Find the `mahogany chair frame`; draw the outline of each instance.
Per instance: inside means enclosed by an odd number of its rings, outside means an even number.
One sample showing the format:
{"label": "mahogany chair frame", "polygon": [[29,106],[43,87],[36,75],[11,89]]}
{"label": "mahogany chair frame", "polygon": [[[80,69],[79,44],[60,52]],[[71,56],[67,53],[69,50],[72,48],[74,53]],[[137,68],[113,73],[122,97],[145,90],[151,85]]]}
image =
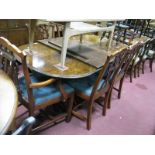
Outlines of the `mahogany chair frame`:
{"label": "mahogany chair frame", "polygon": [[128,54],[127,58],[123,65],[120,69],[120,70],[116,76],[115,84],[116,83],[120,82],[119,83],[119,85],[117,89],[114,85],[113,88],[113,89],[117,91],[118,93],[118,99],[122,98],[121,97],[121,93],[124,80],[125,76],[132,61],[134,56],[135,56],[136,52],[138,47],[137,46],[139,45],[136,45],[130,49],[129,47],[126,51]]}
{"label": "mahogany chair frame", "polygon": [[140,48],[142,48],[143,44],[137,43],[137,44],[130,48],[132,48],[132,53],[134,53],[132,61],[131,61],[129,66],[128,69],[130,77],[130,82],[134,81],[133,80],[133,72],[134,74],[135,79],[136,77],[136,71],[138,71],[138,76],[139,78],[139,73],[140,59],[139,62],[135,65],[136,58],[140,55],[139,54]]}
{"label": "mahogany chair frame", "polygon": [[[117,56],[118,60],[117,62],[116,60],[115,66],[117,66],[114,71],[113,77],[110,84],[109,92],[109,96],[107,106],[108,109],[112,108],[111,107],[111,102],[112,90],[114,89],[114,85],[119,79],[120,81],[119,89],[122,89],[123,82],[127,67],[128,67],[128,63],[126,63],[130,57],[129,53],[127,49],[125,49]],[[120,96],[121,94],[121,90],[118,94]],[[116,88],[115,89],[116,91]]]}
{"label": "mahogany chair frame", "polygon": [[[15,60],[15,58],[21,59],[20,60],[22,64],[22,67],[25,79],[28,97],[27,101],[26,99],[24,99],[21,95],[21,103],[28,109],[29,115],[30,116],[35,116],[35,111],[43,109],[50,105],[56,104],[62,101],[65,102],[69,101],[68,109],[67,113],[60,116],[56,117],[48,122],[42,125],[38,126],[34,129],[33,128],[33,132],[40,130],[41,130],[50,126],[55,122],[62,119],[66,118],[66,121],[69,121],[69,117],[71,116],[67,115],[68,114],[70,114],[70,113],[74,98],[74,93],[66,93],[62,84],[61,83],[61,79],[59,79],[51,78],[45,81],[34,83],[31,82],[30,75],[26,60],[27,54],[19,49],[14,45],[12,44],[6,39],[2,37],[0,37],[0,46],[4,48],[7,52],[8,53],[12,54],[10,55],[15,57],[11,60],[7,58],[9,57],[5,57],[6,60],[3,60],[3,55],[5,54],[1,55],[1,59],[3,62],[6,61],[10,61],[10,63]],[[33,90],[34,88],[38,88],[53,84],[55,81],[62,95],[61,96],[51,100],[49,100],[41,104],[37,105],[35,105],[35,100],[33,94]],[[4,67],[5,69],[5,66]]]}
{"label": "mahogany chair frame", "polygon": [[[155,51],[155,39],[154,38],[150,40],[149,40],[146,47],[145,51],[146,53],[144,54],[148,55],[149,50],[151,50]],[[155,58],[155,53],[152,57],[152,58],[147,57],[146,60],[142,61],[142,72],[144,75],[144,69],[145,61],[148,60],[149,60],[150,73],[151,71],[152,73],[153,67],[153,62]]]}
{"label": "mahogany chair frame", "polygon": [[[102,106],[102,115],[104,116],[106,115],[106,111],[109,99],[110,92],[111,88],[112,81],[114,80],[115,76],[119,69],[120,65],[121,64],[123,63],[126,57],[126,53],[123,51],[115,56],[108,56],[106,62],[103,66],[93,86],[93,88],[90,96],[88,96],[81,92],[75,90],[75,96],[83,99],[87,105],[87,116],[82,115],[81,113],[77,111],[73,108],[72,113],[75,116],[81,120],[86,121],[86,127],[89,131],[91,128],[92,113],[94,102],[101,97],[102,99],[103,97],[104,104],[100,103],[98,104]],[[101,80],[102,80],[104,76],[107,71],[108,69],[108,76],[107,74],[105,79],[104,77],[105,82],[98,91],[98,88],[99,84]],[[116,63],[112,63],[114,60],[114,62],[116,61],[116,57],[120,57],[119,56],[121,57],[121,63],[116,66],[115,67]]]}

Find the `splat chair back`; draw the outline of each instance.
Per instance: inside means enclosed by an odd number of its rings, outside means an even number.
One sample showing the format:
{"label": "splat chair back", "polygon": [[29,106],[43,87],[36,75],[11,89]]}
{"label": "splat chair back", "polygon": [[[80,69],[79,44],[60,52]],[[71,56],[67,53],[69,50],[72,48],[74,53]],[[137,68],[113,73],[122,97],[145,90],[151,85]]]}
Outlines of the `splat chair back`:
{"label": "splat chair back", "polygon": [[127,64],[126,63],[129,57],[129,54],[127,49],[124,49],[124,50],[117,54],[114,59],[111,63],[110,65],[111,65],[110,69],[108,70],[111,70],[112,75],[111,75],[108,77],[107,77],[110,81],[109,95],[107,105],[108,108],[112,107],[111,106],[111,98],[112,92],[114,85],[118,79],[123,77],[124,75],[125,70],[127,66]]}
{"label": "splat chair back", "polygon": [[136,73],[138,68],[138,75],[139,77],[139,72],[140,60],[139,55],[142,53],[143,45],[144,44],[138,43],[135,45],[130,47],[130,54],[131,52],[133,57],[129,65],[128,69],[130,76],[130,82],[132,82],[133,74],[134,72],[134,77],[136,77]]}
{"label": "splat chair back", "polygon": [[[18,79],[18,64],[15,57],[13,52],[9,49],[12,49],[12,45],[6,38],[2,37],[0,37],[0,67],[12,80],[16,86],[17,88],[18,94],[20,94],[19,84]],[[19,55],[18,51],[16,54],[17,55]],[[19,99],[20,101],[20,96]]]}
{"label": "splat chair back", "polygon": [[10,46],[11,48],[11,43],[6,39],[2,37],[0,37],[0,68],[6,72],[4,73],[7,73],[10,78],[15,82],[16,82],[17,78],[18,77],[14,77],[18,74],[18,69],[16,60],[12,52],[9,51]]}
{"label": "splat chair back", "polygon": [[84,115],[77,111],[76,108],[73,108],[73,112],[72,110],[73,115],[82,120],[86,120],[87,122],[87,129],[90,130],[91,126],[92,109],[94,105],[94,102],[103,97],[104,96],[105,96],[102,101],[103,102],[104,100],[104,104],[100,103],[99,104],[102,108],[102,115],[105,115],[106,113],[107,106],[110,101],[110,93],[113,85],[113,81],[115,80],[116,75],[126,58],[126,53],[127,52],[123,51],[114,56],[108,56],[106,62],[98,73],[92,75],[82,79],[72,80],[74,81],[69,81],[70,85],[74,88],[77,96],[81,98],[86,102],[87,106],[87,116]]}
{"label": "splat chair back", "polygon": [[[97,94],[98,92],[102,93],[102,89],[103,87],[105,92],[105,87],[106,85],[108,89],[110,85],[115,81],[117,73],[118,73],[120,69],[123,65],[124,61],[125,62],[127,58],[127,52],[124,50],[113,57],[112,55],[111,57],[109,56],[108,55],[107,60],[105,64],[101,70],[94,85],[93,90],[91,95],[90,100],[92,100],[94,95],[95,95],[99,96]],[[103,82],[101,86],[99,86],[101,80],[103,80],[104,78],[104,84]],[[98,89],[99,88],[101,89]]]}
{"label": "splat chair back", "polygon": [[116,90],[118,92],[118,96],[119,100],[121,97],[121,93],[124,79],[129,67],[132,63],[134,56],[135,58],[138,54],[137,50],[138,51],[140,47],[138,43],[137,45],[133,46],[133,47],[126,49],[127,56],[126,59],[123,64],[122,67],[121,66],[116,76],[115,84],[116,83],[118,83],[119,81],[118,89],[114,84],[113,89]]}
{"label": "splat chair back", "polygon": [[145,59],[149,60],[150,71],[152,72],[153,70],[153,62],[155,58],[155,38],[153,38],[153,40],[152,38],[148,44],[148,49],[147,47],[146,54],[147,58]]}

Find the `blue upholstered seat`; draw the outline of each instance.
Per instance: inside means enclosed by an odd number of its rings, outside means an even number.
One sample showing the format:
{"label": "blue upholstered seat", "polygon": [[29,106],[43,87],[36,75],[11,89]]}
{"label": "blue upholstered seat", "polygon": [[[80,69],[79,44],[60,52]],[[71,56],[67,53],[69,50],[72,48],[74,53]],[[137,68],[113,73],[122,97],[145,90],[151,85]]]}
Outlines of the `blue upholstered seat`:
{"label": "blue upholstered seat", "polygon": [[142,59],[145,60],[149,58],[153,58],[154,54],[155,56],[155,51],[151,50],[150,49],[148,53],[144,55]]}
{"label": "blue upholstered seat", "polygon": [[[61,96],[62,95],[58,88],[57,88],[56,84],[53,83],[53,84],[43,87],[39,88],[34,88],[33,90],[33,94],[35,101],[35,105],[38,105],[46,101],[54,99]],[[25,78],[23,77],[19,79],[19,84],[22,94],[22,96],[26,99],[28,98],[26,86],[25,82]],[[46,79],[46,77],[40,76],[38,73],[38,76],[31,74],[30,76],[32,83],[40,82]],[[66,84],[62,84],[64,85],[64,89],[66,93],[71,93],[75,90],[73,88]]]}
{"label": "blue upholstered seat", "polygon": [[148,57],[145,53],[144,56],[143,55],[142,60],[146,60]]}
{"label": "blue upholstered seat", "polygon": [[150,58],[154,57],[152,56],[155,55],[155,51],[151,50],[149,50],[148,55],[149,59]]}
{"label": "blue upholstered seat", "polygon": [[[88,77],[79,79],[72,80],[68,81],[69,85],[73,87],[75,90],[76,92],[76,90],[81,92],[88,96],[90,96],[92,92],[93,88],[94,85],[97,78],[97,74],[98,76],[97,72],[96,74],[94,74]],[[97,90],[99,90],[102,86],[103,85],[105,84],[105,80],[103,79],[102,79],[99,84]]]}
{"label": "blue upholstered seat", "polygon": [[2,63],[1,65],[0,63],[0,70],[3,66]]}

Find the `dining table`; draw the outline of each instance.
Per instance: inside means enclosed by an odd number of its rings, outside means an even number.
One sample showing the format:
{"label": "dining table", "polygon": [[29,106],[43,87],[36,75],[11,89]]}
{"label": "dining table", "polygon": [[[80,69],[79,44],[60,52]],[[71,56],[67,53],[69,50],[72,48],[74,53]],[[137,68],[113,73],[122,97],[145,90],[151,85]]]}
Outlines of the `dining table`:
{"label": "dining table", "polygon": [[10,128],[15,119],[16,112],[18,104],[18,99],[17,90],[13,82],[10,78],[4,71],[0,69],[0,135],[2,135],[6,133]]}
{"label": "dining table", "polygon": [[134,45],[138,43],[143,43],[144,44],[151,39],[152,38],[150,38],[146,36],[140,36],[142,37],[137,37],[130,41],[130,45]]}
{"label": "dining table", "polygon": [[[55,40],[51,40],[47,39],[41,40],[38,41],[33,44],[33,49],[32,51],[27,53],[27,61],[28,67],[32,70],[51,77],[62,78],[72,79],[75,78],[80,78],[88,76],[100,70],[105,63],[107,58],[107,56],[114,56],[118,53],[127,48],[128,46],[122,43],[118,43],[112,40],[112,44],[110,49],[108,49],[107,42],[108,41],[100,41],[100,40],[99,36],[95,35],[84,35],[83,38],[82,45],[80,44],[80,40],[79,36],[72,37],[70,43],[69,41],[67,56],[65,63],[68,69],[66,70],[59,70],[55,65],[59,63],[61,58],[61,45],[61,38],[56,38]],[[19,47],[19,49],[23,51],[27,51],[29,45],[27,44]],[[58,44],[58,45],[54,46],[53,45],[53,41]]]}

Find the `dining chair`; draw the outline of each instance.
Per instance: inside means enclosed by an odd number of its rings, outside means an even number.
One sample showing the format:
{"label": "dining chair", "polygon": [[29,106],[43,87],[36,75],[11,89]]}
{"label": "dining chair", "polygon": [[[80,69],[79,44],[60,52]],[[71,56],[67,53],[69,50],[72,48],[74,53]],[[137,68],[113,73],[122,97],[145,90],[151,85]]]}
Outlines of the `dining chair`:
{"label": "dining chair", "polygon": [[[6,59],[9,63],[7,64],[12,64],[12,58],[10,61],[10,55],[14,56],[13,60],[17,59],[21,62],[23,74],[24,76],[21,77],[17,80],[19,87],[21,98],[21,102],[28,110],[29,116],[35,116],[35,112],[39,110],[45,109],[47,106],[60,103],[61,102],[67,102],[68,104],[68,109],[67,114],[64,114],[60,116],[56,117],[45,124],[39,126],[34,129],[33,131],[39,130],[47,126],[47,127],[54,123],[54,122],[64,118],[66,117],[66,121],[69,120],[69,115],[67,115],[72,106],[74,98],[74,89],[68,85],[64,83],[61,82],[61,79],[50,78],[38,73],[39,74],[33,74],[29,69],[26,62],[27,54],[19,49],[14,45],[10,43],[6,38],[0,37],[0,49],[3,54],[1,55],[4,56],[5,54],[5,59],[1,61],[6,61]],[[17,73],[13,72],[12,71],[12,75]],[[4,64],[6,63],[1,63]]]}
{"label": "dining chair", "polygon": [[153,69],[153,62],[155,59],[155,38],[152,42],[152,46],[148,53],[147,52],[148,58],[150,61],[150,70],[152,73]]}
{"label": "dining chair", "polygon": [[127,31],[129,28],[130,27],[122,22],[118,22],[116,26],[117,38],[116,40],[118,40],[124,43],[126,38]]}
{"label": "dining chair", "polygon": [[144,67],[146,60],[149,60],[150,71],[152,72],[153,61],[155,58],[155,40],[154,38],[147,41],[147,42],[142,44],[142,46],[143,46],[139,52],[138,56],[139,60],[138,67],[138,74],[139,76],[139,72],[140,68],[142,68],[142,72],[144,75]]}
{"label": "dining chair", "polygon": [[140,56],[139,54],[140,62],[139,69],[142,69],[142,74],[144,74],[144,69],[145,63],[148,57],[147,53],[148,53],[150,46],[151,40],[149,40],[144,44],[143,52],[142,52]]}
{"label": "dining chair", "polygon": [[40,24],[36,26],[35,40],[40,40],[47,39],[49,36],[49,24]]}
{"label": "dining chair", "polygon": [[[138,52],[137,59],[136,57],[137,61],[136,60],[137,64],[135,64],[135,68],[137,69],[138,78],[140,76],[140,72],[142,61],[144,57],[145,53],[145,49],[146,43],[140,43],[139,47],[140,45],[140,48]],[[134,77],[136,77],[136,72],[135,75]]]}
{"label": "dining chair", "polygon": [[135,79],[138,71],[138,78],[139,76],[139,72],[140,60],[139,56],[142,52],[143,48],[143,44],[139,43],[135,44],[137,45],[131,46],[129,47],[131,48],[133,53],[134,53],[134,55],[130,64],[128,68],[128,70],[130,77],[130,82],[134,81],[133,80],[133,73],[134,75]]}
{"label": "dining chair", "polygon": [[[76,108],[76,106],[72,108],[72,114],[77,117],[78,118],[87,122],[86,125],[88,130],[92,129],[91,128],[92,111],[94,104],[95,101],[101,97],[103,98],[104,103],[105,104],[101,103],[98,104],[102,106],[102,114],[103,116],[106,115],[106,112],[108,101],[110,101],[109,98],[109,92],[114,79],[115,79],[115,76],[119,69],[120,65],[122,65],[123,62],[126,56],[126,53],[124,52],[120,52],[119,54],[114,57],[112,56],[108,56],[106,62],[103,66],[101,70],[95,74],[92,75],[85,78],[77,79],[68,81],[68,84],[74,88],[75,90],[75,96],[81,98],[86,103],[87,107],[87,112],[86,116],[81,114],[79,111],[75,110]],[[69,115],[70,117],[71,115],[71,114]]]}
{"label": "dining chair", "polygon": [[[114,84],[113,89],[117,91],[118,93],[118,99],[122,98],[121,97],[122,88],[125,76],[127,73],[129,67],[132,63],[134,57],[137,51],[137,49],[139,45],[136,45],[130,48],[126,49],[127,54],[128,52],[127,58],[124,62],[124,63],[117,74],[115,79],[116,79]],[[118,84],[118,86],[116,89],[116,84]]]}
{"label": "dining chair", "polygon": [[149,19],[145,20],[147,21],[147,25],[144,32],[144,36],[149,36],[147,37],[153,38],[155,35],[155,20]]}
{"label": "dining chair", "polygon": [[[125,75],[127,71],[128,65],[129,67],[129,62],[132,57],[132,55],[130,54],[128,49],[124,49],[121,54],[122,55],[119,55],[115,58],[118,60],[113,62],[116,67],[114,71],[114,73],[113,77],[111,81],[109,92],[109,96],[107,106],[108,109],[112,108],[111,107],[111,98],[113,89],[117,90],[118,92],[118,98],[122,97],[121,96],[121,92],[124,79]],[[120,81],[119,85],[119,89],[117,89],[114,85],[119,81]]]}
{"label": "dining chair", "polygon": [[50,22],[49,25],[50,29],[48,30],[50,31],[49,34],[50,34],[49,39],[58,37],[62,37],[63,35],[64,26],[62,24],[53,22]]}
{"label": "dining chair", "polygon": [[146,60],[150,60],[149,61],[150,72],[152,72],[153,68],[153,62],[155,58],[155,38],[151,39],[150,41],[148,41],[145,52],[144,56],[142,58],[143,61],[142,66],[142,71],[144,74],[144,65]]}

